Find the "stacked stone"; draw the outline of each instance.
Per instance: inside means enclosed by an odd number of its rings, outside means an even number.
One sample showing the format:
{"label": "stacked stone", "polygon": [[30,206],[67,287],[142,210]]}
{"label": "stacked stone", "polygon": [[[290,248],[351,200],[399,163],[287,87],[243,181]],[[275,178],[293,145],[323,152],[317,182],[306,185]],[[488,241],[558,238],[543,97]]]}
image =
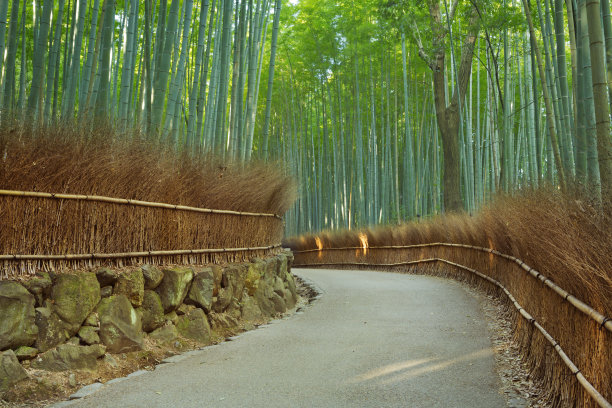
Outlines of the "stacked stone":
{"label": "stacked stone", "polygon": [[257,322],[265,320],[294,307],[298,297],[294,279],[289,270],[294,256],[288,251],[275,256],[262,259],[256,258],[246,264],[215,265],[204,267],[158,267],[147,265],[137,269],[118,271],[102,268],[94,272],[82,272],[59,274],[40,273],[28,282],[0,281],[0,351],[0,392],[28,376],[18,361],[29,360],[32,368],[55,371],[74,369],[96,369],[97,359],[108,353],[122,353],[141,350],[145,336],[163,344],[175,341],[179,336],[203,344],[210,344],[214,330],[219,333],[235,327],[241,322]]}

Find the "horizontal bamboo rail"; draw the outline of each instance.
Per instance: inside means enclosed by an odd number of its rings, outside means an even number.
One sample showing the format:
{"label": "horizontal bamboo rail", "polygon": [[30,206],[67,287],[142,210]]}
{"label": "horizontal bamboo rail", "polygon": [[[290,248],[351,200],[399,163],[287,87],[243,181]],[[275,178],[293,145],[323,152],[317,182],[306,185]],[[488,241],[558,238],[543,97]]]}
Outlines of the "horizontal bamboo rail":
{"label": "horizontal bamboo rail", "polygon": [[281,243],[270,246],[263,247],[241,248],[201,249],[183,250],[167,250],[115,253],[106,254],[102,253],[82,254],[46,255],[0,255],[0,261],[4,260],[8,261],[12,260],[16,261],[27,260],[73,260],[96,259],[136,258],[142,257],[155,256],[194,255],[208,253],[244,252],[263,250],[269,250],[281,247]]}
{"label": "horizontal bamboo rail", "polygon": [[[563,350],[557,341],[546,331],[542,325],[535,320],[517,301],[514,297],[500,282],[469,267],[440,258],[429,258],[420,260],[386,264],[376,263],[341,262],[337,263],[295,264],[292,267],[316,266],[339,266],[392,267],[418,265],[424,263],[431,263],[438,262],[447,264],[472,273],[486,280],[500,288],[510,300],[521,316],[538,330],[550,343],[561,359],[585,390],[597,403],[601,408],[612,408],[612,404],[605,399],[599,392],[586,378]],[[458,246],[470,248],[480,248],[467,245],[435,243],[401,247],[396,246],[383,248],[387,249],[398,248],[410,248],[439,245]],[[349,247],[345,248],[326,248],[321,250],[336,249],[363,249],[363,247]],[[300,253],[318,251],[314,250],[294,251],[294,253]],[[499,255],[504,255],[507,259],[515,258],[498,252]],[[384,247],[368,247],[367,249],[379,249]],[[490,252],[493,251],[485,248],[480,249],[486,249]]]}
{"label": "horizontal bamboo rail", "polygon": [[276,214],[247,212],[227,210],[201,208],[181,205],[176,205],[164,203],[160,203],[137,200],[107,197],[103,196],[89,195],[66,194],[60,193],[30,192],[22,191],[4,190],[0,189],[0,196],[26,197],[33,198],[61,199],[66,200],[94,201],[99,202],[157,208],[204,213],[260,217],[272,217],[283,220],[281,216]]}
{"label": "horizontal bamboo rail", "polygon": [[[562,288],[536,270],[532,268],[519,259],[510,255],[504,254],[494,249],[475,246],[465,244],[443,243],[429,243],[427,244],[421,244],[401,246],[374,246],[365,248],[366,250],[387,249],[410,249],[439,246],[452,247],[458,247],[476,250],[492,254],[509,260],[516,263],[524,270],[547,286],[560,296],[571,304],[578,310],[585,314],[607,330],[612,332],[612,319],[603,315]],[[312,249],[297,251],[293,251],[295,254],[313,252],[335,250],[364,250],[364,246],[356,246],[354,247],[333,247],[318,249]]]}

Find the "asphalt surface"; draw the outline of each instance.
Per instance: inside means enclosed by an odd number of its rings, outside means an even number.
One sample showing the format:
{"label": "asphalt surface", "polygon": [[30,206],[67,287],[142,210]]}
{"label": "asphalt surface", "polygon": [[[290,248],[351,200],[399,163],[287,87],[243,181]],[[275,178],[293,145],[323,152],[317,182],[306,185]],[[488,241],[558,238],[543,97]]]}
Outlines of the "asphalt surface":
{"label": "asphalt surface", "polygon": [[494,369],[494,359],[485,321],[476,300],[455,282],[432,277],[377,272],[294,269],[294,273],[315,283],[322,291],[322,296],[298,314],[244,334],[231,341],[190,353],[179,362],[159,365],[154,371],[109,385],[69,406],[77,407],[328,407],[503,407],[507,405],[499,390],[499,378]]}

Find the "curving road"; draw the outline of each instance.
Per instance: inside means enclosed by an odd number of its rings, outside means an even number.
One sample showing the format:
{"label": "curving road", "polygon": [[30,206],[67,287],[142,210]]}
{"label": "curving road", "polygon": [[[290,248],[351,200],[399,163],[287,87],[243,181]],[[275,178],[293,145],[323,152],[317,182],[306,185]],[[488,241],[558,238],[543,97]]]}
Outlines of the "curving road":
{"label": "curving road", "polygon": [[317,284],[323,295],[302,312],[240,336],[233,341],[189,353],[179,362],[160,365],[153,371],[104,387],[96,393],[70,404],[75,407],[340,407],[504,407],[507,403],[499,392],[499,378],[494,369],[494,360],[485,322],[476,300],[455,282],[436,278],[379,272],[314,270],[299,269],[293,272]]}

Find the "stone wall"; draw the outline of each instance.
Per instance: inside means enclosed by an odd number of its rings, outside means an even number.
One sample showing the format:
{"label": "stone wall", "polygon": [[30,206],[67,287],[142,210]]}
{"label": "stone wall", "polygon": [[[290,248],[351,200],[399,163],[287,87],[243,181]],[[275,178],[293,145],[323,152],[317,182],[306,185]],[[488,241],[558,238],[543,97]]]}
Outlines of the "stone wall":
{"label": "stone wall", "polygon": [[93,271],[56,274],[40,273],[28,281],[0,281],[0,392],[5,391],[10,385],[28,376],[19,361],[28,361],[30,367],[44,370],[57,371],[76,369],[95,369],[98,359],[109,353],[123,353],[141,350],[146,337],[162,344],[175,341],[179,337],[203,344],[211,344],[213,339],[242,323],[263,321],[292,308],[298,300],[295,281],[290,272],[293,256],[287,251],[271,257],[251,259],[251,263],[202,266],[157,267],[148,265],[137,268],[118,270],[103,268]]}

